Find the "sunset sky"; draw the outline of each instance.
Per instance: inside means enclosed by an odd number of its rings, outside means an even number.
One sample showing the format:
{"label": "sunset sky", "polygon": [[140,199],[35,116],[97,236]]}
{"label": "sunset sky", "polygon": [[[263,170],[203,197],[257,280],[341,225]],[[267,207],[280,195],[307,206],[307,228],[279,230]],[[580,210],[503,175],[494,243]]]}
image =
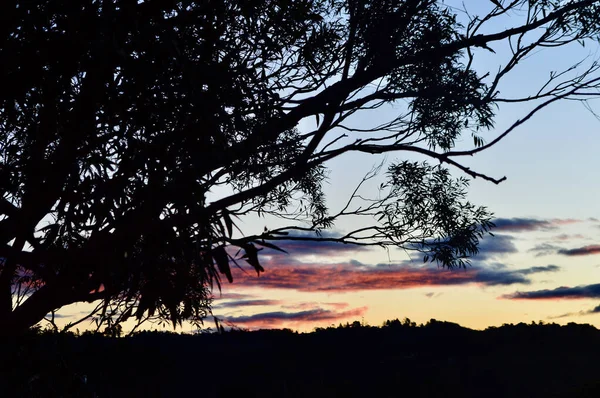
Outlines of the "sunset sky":
{"label": "sunset sky", "polygon": [[[469,196],[470,201],[487,207],[495,213],[497,228],[481,244],[481,251],[469,268],[451,271],[424,264],[418,253],[395,250],[368,249],[346,245],[299,243],[281,243],[289,255],[265,249],[262,259],[266,271],[258,277],[249,267],[244,272],[234,269],[234,284],[224,284],[222,297],[215,299],[214,313],[231,324],[245,328],[290,328],[308,332],[315,327],[361,320],[377,326],[387,319],[408,317],[419,324],[433,318],[480,329],[488,326],[531,321],[589,323],[600,328],[600,168],[598,164],[600,145],[600,121],[580,103],[571,101],[552,105],[527,122],[494,147],[468,160],[466,164],[476,170],[497,178],[506,176],[507,180],[498,185],[478,180],[472,181]],[[560,70],[587,56],[597,60],[597,44],[584,47],[574,46],[564,49],[546,49],[525,60],[499,88],[505,97],[537,91],[552,70]],[[326,191],[331,208],[340,206],[365,173],[384,159],[370,156],[346,156],[331,162]],[[536,104],[532,103],[500,107],[497,112],[495,128],[483,134],[488,143]],[[498,65],[506,62],[507,45],[498,43],[495,54],[480,52],[476,67],[480,74],[497,71]],[[258,233],[266,226],[273,227],[269,220],[248,219],[241,222],[243,231]],[[466,1],[468,9],[482,14],[488,7],[487,1]],[[354,123],[368,125],[373,119],[373,114],[359,114]],[[334,231],[344,231],[359,224],[348,220],[337,225]],[[64,310],[65,321],[84,307],[80,306]],[[511,20],[503,20],[491,25],[489,29],[503,29]],[[385,109],[375,117],[391,117],[398,109]],[[390,154],[385,161],[406,159],[405,154]],[[470,146],[473,140],[467,134],[459,145]],[[364,189],[372,189],[378,182],[374,181]],[[299,127],[307,130],[312,120]]]}
{"label": "sunset sky", "polygon": [[[535,320],[589,323],[600,327],[600,256],[600,205],[600,168],[598,164],[600,144],[600,121],[579,102],[563,101],[546,108],[494,147],[468,160],[469,167],[497,178],[506,176],[507,180],[498,185],[479,180],[472,181],[469,198],[474,203],[486,206],[496,214],[495,237],[488,236],[482,243],[480,252],[467,270],[448,271],[431,265],[425,267],[418,253],[369,249],[333,245],[287,244],[289,255],[272,252],[264,257],[266,272],[258,278],[251,271],[234,273],[234,284],[225,286],[223,299],[216,301],[215,313],[242,327],[287,327],[303,330],[360,319],[377,326],[387,319],[408,317],[419,323],[434,318],[476,328]],[[598,45],[589,43],[585,48],[577,45],[559,49],[544,49],[526,60],[509,75],[500,89],[504,97],[534,92],[545,82],[551,70],[561,70],[586,57],[590,61],[598,59]],[[327,192],[332,207],[341,204],[363,175],[384,158],[365,156],[349,156],[332,162]],[[483,135],[488,143],[537,104],[502,106],[497,113],[495,128]],[[506,59],[508,48],[505,42],[494,47],[496,54],[481,51],[476,65],[481,74],[488,71],[493,74]],[[466,6],[473,13],[483,14],[492,3],[481,1],[467,1]],[[518,16],[513,15],[489,26],[490,30],[504,28],[518,22]],[[373,114],[358,115],[354,123],[369,125]],[[394,109],[385,109],[380,116],[384,118],[394,114]],[[348,220],[346,225],[337,225],[338,230],[346,230],[354,225]],[[387,161],[407,158],[402,154],[388,156]],[[466,135],[462,144],[468,147],[472,140]],[[592,108],[599,111],[594,101],[589,101]]]}

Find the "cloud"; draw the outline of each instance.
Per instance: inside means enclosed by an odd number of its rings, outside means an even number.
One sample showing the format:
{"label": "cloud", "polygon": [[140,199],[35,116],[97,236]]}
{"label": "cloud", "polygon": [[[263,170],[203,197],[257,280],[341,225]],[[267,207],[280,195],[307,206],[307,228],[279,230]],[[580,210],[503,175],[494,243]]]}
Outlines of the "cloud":
{"label": "cloud", "polygon": [[582,222],[582,220],[576,219],[550,219],[551,223],[555,226],[567,225],[574,224]]}
{"label": "cloud", "polygon": [[[506,254],[515,253],[518,251],[513,243],[514,237],[510,235],[500,234],[496,234],[492,235],[487,235],[478,242],[479,253],[473,257],[478,260],[482,260],[495,257],[502,256]],[[418,243],[410,244],[409,249],[422,250],[422,251],[427,250],[427,246],[432,246],[437,243],[433,240],[429,240],[424,243]]]}
{"label": "cloud", "polygon": [[[77,314],[65,314],[55,313],[54,316],[55,319],[61,319],[76,318]],[[44,318],[49,319],[53,318],[52,317],[51,315],[48,315]],[[85,313],[86,315],[90,313]]]}
{"label": "cloud", "polygon": [[560,270],[560,266],[552,265],[546,266],[538,266],[512,271],[501,271],[486,269],[481,270],[476,277],[477,283],[481,283],[488,286],[522,284],[529,284],[530,280],[526,278],[526,276],[539,273],[556,272]]}
{"label": "cloud", "polygon": [[335,302],[325,303],[321,302],[317,303],[313,302],[304,302],[300,303],[296,303],[284,305],[282,307],[287,309],[302,310],[310,309],[321,306],[327,306],[337,310],[341,310],[348,307],[349,305],[348,303],[340,302]]}
{"label": "cloud", "polygon": [[560,270],[560,267],[556,265],[549,265],[545,266],[537,266],[531,267],[527,269],[520,270],[520,273],[524,275],[528,275],[536,273],[549,272],[556,272]]}
{"label": "cloud", "polygon": [[498,218],[493,221],[496,226],[493,230],[500,231],[507,231],[514,232],[531,231],[541,229],[548,229],[552,227],[551,223],[546,220],[539,220],[528,218]]}
{"label": "cloud", "polygon": [[279,305],[283,302],[279,300],[257,299],[253,300],[242,300],[232,301],[221,303],[220,302],[215,305],[214,304],[214,308],[235,308],[239,307],[260,306],[268,306]]}
{"label": "cloud", "polygon": [[391,264],[386,267],[369,266],[357,267],[348,263],[328,264],[311,264],[297,263],[292,266],[276,266],[276,259],[269,259],[269,264],[265,265],[266,271],[258,277],[254,274],[246,273],[236,276],[235,286],[271,288],[276,289],[289,289],[307,292],[344,292],[370,290],[397,289],[404,289],[428,286],[440,286],[474,284],[489,286],[521,284],[530,284],[528,276],[537,273],[555,272],[560,268],[556,266],[540,267],[534,267],[517,270],[473,266],[466,269],[448,270],[429,265],[417,267],[405,264]]}
{"label": "cloud", "polygon": [[218,295],[213,295],[212,298],[216,300],[220,300],[233,299],[241,300],[251,298],[255,298],[255,296],[254,295],[238,293],[231,292],[227,292],[225,293],[221,293]]}
{"label": "cloud", "polygon": [[590,245],[582,247],[571,249],[562,249],[557,251],[558,255],[559,254],[570,256],[581,256],[586,255],[599,254],[600,252],[600,245]]}
{"label": "cloud", "polygon": [[[331,241],[313,241],[309,239],[332,238],[339,236],[331,232],[323,231],[320,237],[314,233],[296,233],[289,238],[306,239],[308,240],[283,240],[276,242],[276,245],[287,252],[293,257],[313,255],[324,256],[333,256],[370,250],[365,246],[347,244]],[[287,254],[280,252],[271,249],[265,248],[265,254],[276,256],[283,256]]]}
{"label": "cloud", "polygon": [[[302,264],[302,260],[310,256],[318,257],[324,259],[326,258],[335,261],[335,257],[343,257],[348,258],[350,254],[372,250],[369,247],[346,244],[342,244],[337,242],[297,241],[278,241],[277,245],[289,253],[285,253],[266,248],[260,252],[261,263],[270,259],[276,259],[278,265],[290,265]],[[477,260],[483,260],[517,252],[518,251],[513,242],[514,237],[503,234],[496,234],[493,236],[487,236],[479,242],[479,252],[476,257]],[[353,266],[359,268],[372,266],[353,259],[349,260]],[[310,237],[314,237],[314,235],[303,234],[297,236]],[[389,264],[381,264],[381,266],[389,266]],[[323,234],[326,237],[330,235]]]}
{"label": "cloud", "polygon": [[590,315],[600,313],[600,305],[597,306],[590,310],[584,310],[576,312],[567,313],[555,316],[548,317],[548,319],[558,319],[567,317],[578,316]]}
{"label": "cloud", "polygon": [[535,253],[535,257],[539,257],[557,253],[558,251],[563,250],[563,248],[559,246],[553,245],[548,243],[545,243],[537,245],[527,251],[530,252]]}
{"label": "cloud", "polygon": [[584,238],[586,237],[581,234],[571,234],[573,235],[565,234],[559,234],[561,235],[554,236],[552,239],[555,241],[564,241],[576,239],[586,239]]}
{"label": "cloud", "polygon": [[515,245],[513,243],[514,238],[510,235],[496,234],[493,236],[487,236],[480,241],[479,248],[479,253],[475,257],[476,259],[481,260],[517,252]]}
{"label": "cloud", "polygon": [[508,285],[517,284],[529,284],[531,281],[524,276],[527,275],[520,272],[501,272],[490,270],[481,270],[476,277],[476,282],[488,286]]}
{"label": "cloud", "polygon": [[265,299],[253,299],[251,300],[241,300],[221,302],[216,303],[212,308],[219,309],[226,309],[243,307],[266,306],[280,306],[287,309],[301,310],[312,309],[316,307],[325,306],[338,310],[348,307],[348,303],[340,302],[312,302],[290,303],[281,300]]}
{"label": "cloud", "polygon": [[267,328],[277,328],[290,324],[296,326],[304,323],[308,323],[312,324],[322,322],[326,322],[330,323],[353,317],[361,316],[367,311],[367,306],[354,309],[338,312],[321,308],[315,308],[308,310],[296,312],[289,312],[281,311],[261,313],[252,315],[232,317],[223,317],[226,323],[236,326],[241,326],[254,329]]}
{"label": "cloud", "polygon": [[574,219],[558,219],[542,220],[530,218],[498,218],[493,221],[496,226],[495,231],[501,231],[519,232],[541,230],[550,230],[558,228],[558,226],[576,223],[581,221]]}
{"label": "cloud", "polygon": [[521,299],[545,300],[552,299],[579,299],[600,298],[600,284],[594,284],[590,285],[583,285],[575,287],[560,287],[553,289],[547,289],[535,291],[523,292],[518,291],[513,293],[501,296],[501,298],[506,299],[518,300]]}

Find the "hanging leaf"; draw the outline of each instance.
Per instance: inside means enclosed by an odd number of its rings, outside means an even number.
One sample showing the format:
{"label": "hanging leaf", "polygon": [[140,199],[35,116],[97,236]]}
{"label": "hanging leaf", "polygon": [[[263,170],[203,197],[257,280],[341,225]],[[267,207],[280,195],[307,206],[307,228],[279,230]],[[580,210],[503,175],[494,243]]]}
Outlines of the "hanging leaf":
{"label": "hanging leaf", "polygon": [[242,245],[246,253],[242,257],[257,271],[257,275],[260,275],[260,272],[264,272],[264,268],[260,264],[258,257],[258,251],[263,249],[258,249],[251,243]]}
{"label": "hanging leaf", "polygon": [[124,322],[128,320],[131,317],[133,309],[133,306],[131,306],[124,312],[121,318],[121,321]]}
{"label": "hanging leaf", "polygon": [[231,218],[227,209],[223,209],[222,213],[225,224],[227,229],[228,235],[230,238],[232,237],[233,223]]}
{"label": "hanging leaf", "polygon": [[226,276],[228,281],[231,283],[234,281],[232,276],[227,253],[224,246],[220,246],[212,250],[212,255],[214,259],[217,264],[219,271]]}

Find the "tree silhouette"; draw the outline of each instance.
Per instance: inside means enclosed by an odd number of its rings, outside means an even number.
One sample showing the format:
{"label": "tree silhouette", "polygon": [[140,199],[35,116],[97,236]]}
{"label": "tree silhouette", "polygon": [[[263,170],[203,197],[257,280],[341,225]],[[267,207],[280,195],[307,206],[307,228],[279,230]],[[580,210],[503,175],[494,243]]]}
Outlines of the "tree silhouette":
{"label": "tree silhouette", "polygon": [[[210,311],[213,282],[220,286],[220,274],[232,282],[231,266],[243,259],[258,273],[263,271],[258,254],[262,248],[285,249],[279,241],[312,240],[401,248],[423,252],[424,259],[450,268],[463,266],[477,250],[479,239],[492,228],[490,212],[465,201],[468,178],[453,179],[445,165],[495,183],[503,181],[467,168],[460,160],[488,149],[547,105],[563,98],[584,100],[598,88],[597,66],[579,63],[565,71],[553,73],[541,90],[521,98],[502,98],[499,84],[522,60],[540,48],[565,46],[597,39],[599,1],[514,0],[480,18],[432,0],[229,0],[177,1],[90,0],[79,2],[48,0],[38,2],[6,1],[1,4],[0,181],[2,192],[0,211],[0,315],[4,333],[17,333],[41,321],[49,313],[73,302],[101,302],[90,316],[113,329],[128,318],[201,321]],[[434,161],[437,165],[400,159],[388,165],[380,192],[373,200],[355,192],[340,209],[328,208],[322,189],[330,160],[352,153],[381,154],[417,154]],[[494,108],[502,102],[534,102],[534,110],[486,144],[480,134],[493,127]],[[472,67],[474,57],[500,42],[510,42],[512,53],[495,75],[478,74]],[[251,215],[274,216],[289,221],[289,225],[253,235],[236,229],[236,219]],[[394,117],[370,127],[357,127],[352,117],[395,103]],[[321,233],[343,217],[364,218],[365,226],[343,234]],[[516,24],[506,30],[490,31],[489,22],[513,14]],[[475,145],[472,150],[456,151],[455,144],[462,134],[471,134]],[[315,120],[314,128],[298,129],[299,122]],[[458,22],[458,14],[469,20],[465,27]]]}

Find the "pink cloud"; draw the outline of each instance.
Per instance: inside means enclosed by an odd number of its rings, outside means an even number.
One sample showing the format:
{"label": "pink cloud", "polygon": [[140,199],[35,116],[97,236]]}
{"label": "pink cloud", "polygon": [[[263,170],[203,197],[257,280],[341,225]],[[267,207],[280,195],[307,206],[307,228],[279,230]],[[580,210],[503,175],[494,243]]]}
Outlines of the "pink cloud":
{"label": "pink cloud", "polygon": [[568,225],[582,222],[582,220],[576,219],[553,219],[549,221],[554,225]]}
{"label": "pink cloud", "polygon": [[583,247],[571,249],[563,249],[558,251],[559,254],[561,254],[569,256],[578,256],[598,254],[600,253],[600,245],[589,245]]}
{"label": "pink cloud", "polygon": [[308,310],[297,312],[286,312],[282,311],[262,313],[247,316],[229,317],[224,317],[225,323],[234,326],[243,327],[253,329],[261,329],[290,327],[311,326],[315,324],[327,323],[328,324],[338,322],[350,318],[363,316],[368,307],[361,307],[341,312],[337,312],[321,308],[315,308]]}
{"label": "pink cloud", "polygon": [[575,239],[585,239],[585,237],[581,234],[575,234],[571,235],[567,234],[561,234],[554,237],[553,240],[558,241],[565,241]]}
{"label": "pink cloud", "polygon": [[284,305],[282,307],[287,309],[302,310],[312,309],[318,306],[327,306],[332,308],[336,310],[340,310],[344,309],[348,307],[348,303],[338,302],[327,303],[305,302],[300,303],[296,303]]}
{"label": "pink cloud", "polygon": [[260,287],[270,289],[289,289],[307,292],[343,292],[367,290],[404,289],[428,286],[462,285],[471,283],[489,286],[520,284],[526,284],[531,283],[527,276],[535,273],[554,272],[559,270],[558,266],[533,267],[519,270],[493,269],[474,267],[452,271],[429,266],[413,267],[404,265],[376,266],[353,266],[347,263],[335,264],[305,264],[299,263],[292,265],[278,266],[275,259],[269,259],[265,264],[266,271],[258,277],[254,274],[237,272],[233,282],[236,287]]}

